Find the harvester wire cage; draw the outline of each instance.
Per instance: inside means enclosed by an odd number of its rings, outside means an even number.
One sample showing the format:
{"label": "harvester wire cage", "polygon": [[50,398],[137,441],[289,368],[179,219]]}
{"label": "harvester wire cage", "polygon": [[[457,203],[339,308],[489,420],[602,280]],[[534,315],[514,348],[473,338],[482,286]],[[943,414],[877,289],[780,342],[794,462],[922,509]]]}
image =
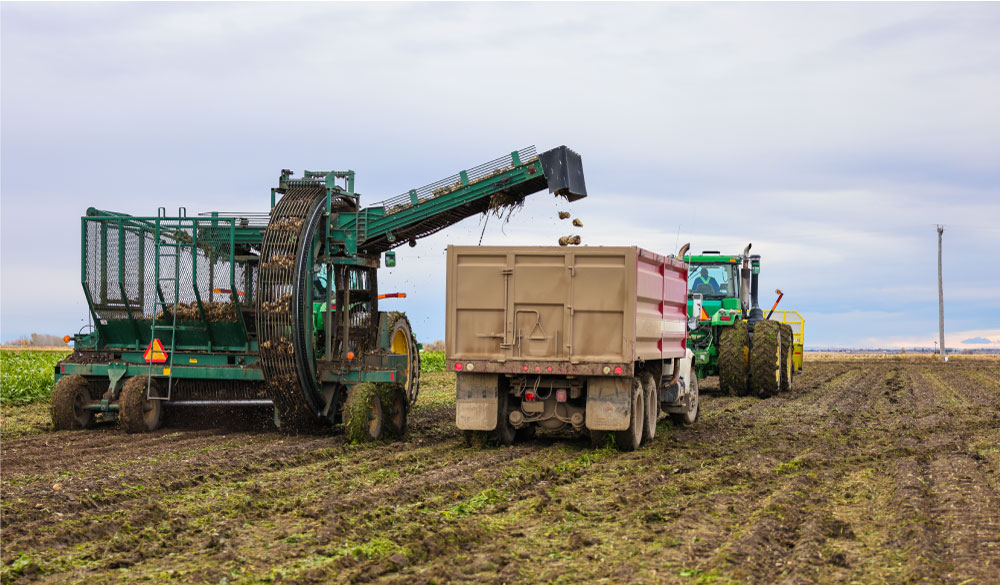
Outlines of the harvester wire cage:
{"label": "harvester wire cage", "polygon": [[139,329],[148,329],[153,318],[166,319],[176,302],[179,320],[240,321],[240,310],[252,307],[256,280],[256,250],[237,241],[237,228],[246,222],[237,217],[135,217],[94,210],[82,219],[83,283],[98,326],[116,322],[130,322]]}

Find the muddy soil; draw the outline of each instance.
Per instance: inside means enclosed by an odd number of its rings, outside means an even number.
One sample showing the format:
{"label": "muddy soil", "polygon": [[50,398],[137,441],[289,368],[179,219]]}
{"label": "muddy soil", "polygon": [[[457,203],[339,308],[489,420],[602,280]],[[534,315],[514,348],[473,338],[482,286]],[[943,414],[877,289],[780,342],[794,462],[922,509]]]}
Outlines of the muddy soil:
{"label": "muddy soil", "polygon": [[113,428],[53,433],[29,426],[12,434],[5,429],[2,451],[2,578],[5,583],[124,583],[137,581],[191,583],[773,583],[998,583],[1000,572],[1000,360],[957,360],[947,364],[901,360],[810,361],[790,392],[766,399],[713,395],[714,379],[704,381],[701,419],[692,427],[676,428],[663,418],[654,442],[632,453],[590,447],[588,441],[547,435],[509,448],[469,449],[454,426],[453,375],[428,374],[405,442],[350,446],[340,434],[288,435],[246,425],[223,427],[178,423],[149,435],[125,435]]}

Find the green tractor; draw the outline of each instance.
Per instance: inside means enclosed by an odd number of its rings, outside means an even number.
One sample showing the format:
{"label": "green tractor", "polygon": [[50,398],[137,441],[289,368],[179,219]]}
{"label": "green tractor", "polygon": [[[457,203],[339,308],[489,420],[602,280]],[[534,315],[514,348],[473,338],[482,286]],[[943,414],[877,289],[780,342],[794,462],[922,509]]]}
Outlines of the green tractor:
{"label": "green tractor", "polygon": [[770,319],[782,295],[781,291],[772,309],[766,316],[758,304],[758,279],[760,268],[760,255],[749,255],[750,245],[740,255],[728,256],[715,251],[705,251],[698,255],[683,256],[689,264],[689,298],[688,303],[689,333],[688,344],[693,353],[698,378],[718,374],[720,390],[723,394],[768,397],[791,388],[794,373],[793,356],[795,347],[791,325]]}

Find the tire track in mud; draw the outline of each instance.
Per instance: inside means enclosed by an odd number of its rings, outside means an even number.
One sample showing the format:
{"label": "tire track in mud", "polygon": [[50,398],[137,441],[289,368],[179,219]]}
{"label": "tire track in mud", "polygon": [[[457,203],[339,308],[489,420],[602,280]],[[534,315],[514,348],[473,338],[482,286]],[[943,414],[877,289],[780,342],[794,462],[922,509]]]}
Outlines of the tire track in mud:
{"label": "tire track in mud", "polygon": [[[86,471],[92,463],[120,465],[125,477],[108,481],[180,482],[175,489],[144,495],[125,494],[94,509],[70,507],[45,490],[59,466],[45,462],[33,467],[27,453],[36,457],[65,439],[53,434],[22,439],[14,473],[4,465],[4,565],[28,550],[46,571],[33,577],[40,582],[117,581],[168,574],[187,582],[259,582],[264,576],[291,583],[365,582],[380,583],[533,583],[541,581],[688,582],[702,574],[708,582],[738,579],[745,583],[844,582],[863,574],[869,581],[958,583],[994,575],[1000,555],[997,480],[999,430],[989,404],[1000,398],[995,386],[975,382],[983,366],[954,360],[944,367],[901,360],[808,362],[793,391],[767,399],[706,395],[701,421],[679,429],[662,420],[656,441],[632,454],[590,448],[583,442],[544,437],[522,445],[477,451],[463,447],[448,405],[415,411],[408,442],[349,447],[338,437],[192,431],[142,438],[115,457],[114,445],[125,437],[111,432],[95,437],[89,463],[73,454],[57,455],[70,470],[95,482],[100,473]],[[15,506],[17,527],[8,522],[8,488],[26,496],[34,488],[51,509],[46,517]],[[159,466],[138,464],[161,449]],[[196,483],[198,470],[215,470]],[[82,438],[72,449],[92,449]]]}

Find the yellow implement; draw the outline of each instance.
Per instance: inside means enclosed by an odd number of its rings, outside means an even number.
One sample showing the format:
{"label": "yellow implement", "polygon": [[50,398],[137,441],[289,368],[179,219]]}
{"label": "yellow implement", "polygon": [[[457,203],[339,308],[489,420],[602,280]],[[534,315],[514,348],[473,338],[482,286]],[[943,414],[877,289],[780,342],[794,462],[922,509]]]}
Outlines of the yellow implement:
{"label": "yellow implement", "polygon": [[802,371],[804,339],[804,319],[798,311],[792,310],[774,310],[769,319],[790,325],[793,332],[793,365],[796,371]]}

